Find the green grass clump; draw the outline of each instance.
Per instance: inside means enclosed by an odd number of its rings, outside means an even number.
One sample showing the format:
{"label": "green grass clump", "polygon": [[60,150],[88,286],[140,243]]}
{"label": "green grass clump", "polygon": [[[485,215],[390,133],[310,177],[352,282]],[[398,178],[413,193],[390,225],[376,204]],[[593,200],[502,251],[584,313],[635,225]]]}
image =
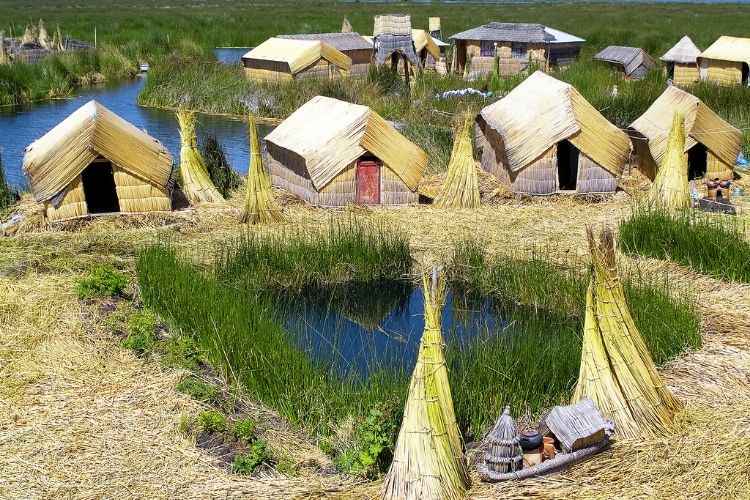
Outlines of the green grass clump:
{"label": "green grass clump", "polygon": [[18,199],[18,193],[7,183],[2,155],[2,150],[0,150],[0,212],[13,205]]}
{"label": "green grass clump", "polygon": [[239,454],[235,457],[232,468],[233,472],[244,475],[250,475],[261,465],[270,461],[267,441],[263,440],[258,440],[252,443],[249,452],[243,454]]}
{"label": "green grass clump", "polygon": [[255,421],[250,417],[235,422],[233,428],[233,432],[235,439],[250,442],[254,440],[257,428]]}
{"label": "green grass clump", "polygon": [[290,477],[296,477],[298,473],[297,467],[295,463],[289,455],[285,453],[277,460],[274,467],[276,471],[286,475]]}
{"label": "green grass clump", "polygon": [[224,198],[228,198],[232,191],[236,189],[242,185],[242,178],[232,167],[228,161],[224,149],[215,135],[211,134],[204,139],[202,146],[202,154],[205,161],[209,176],[216,187]]}
{"label": "green grass clump", "polygon": [[661,209],[649,208],[636,209],[631,217],[620,224],[618,240],[619,248],[625,253],[661,259],[670,259],[698,271],[720,279],[750,283],[750,244],[746,238],[746,228],[743,224],[723,216],[686,212],[671,213]]}
{"label": "green grass clump", "polygon": [[201,355],[200,348],[192,337],[179,332],[159,344],[157,348],[162,355],[161,360],[162,365],[166,367],[173,367],[186,369],[191,371],[195,371],[199,368],[201,360]]}
{"label": "green grass clump", "polygon": [[154,334],[157,322],[156,316],[148,310],[134,311],[128,318],[128,335],[122,342],[123,346],[134,351],[138,354],[143,354],[152,350],[156,342]]}
{"label": "green grass clump", "polygon": [[114,269],[112,266],[107,264],[95,267],[91,270],[87,276],[78,280],[76,284],[76,289],[79,299],[84,299],[102,296],[123,296],[128,282],[127,276],[123,273]]}
{"label": "green grass clump", "polygon": [[197,419],[198,429],[202,432],[210,434],[223,433],[227,428],[227,420],[226,416],[219,412],[215,411],[204,411],[199,414]]}
{"label": "green grass clump", "polygon": [[178,391],[188,395],[200,402],[211,404],[219,404],[219,390],[215,385],[207,383],[192,375],[184,378],[180,381],[176,387]]}

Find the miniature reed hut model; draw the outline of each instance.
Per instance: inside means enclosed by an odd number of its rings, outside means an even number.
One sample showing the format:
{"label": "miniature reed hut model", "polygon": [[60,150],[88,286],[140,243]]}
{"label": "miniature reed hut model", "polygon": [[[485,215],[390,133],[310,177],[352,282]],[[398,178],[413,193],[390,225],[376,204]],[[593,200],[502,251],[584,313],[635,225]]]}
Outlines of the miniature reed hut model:
{"label": "miniature reed hut model", "polygon": [[224,199],[211,180],[204,160],[198,148],[196,133],[196,121],[195,112],[181,110],[176,113],[180,129],[181,144],[180,157],[180,173],[182,181],[182,192],[190,203],[215,203],[224,201]]}
{"label": "miniature reed hut model", "polygon": [[728,180],[733,178],[734,164],[741,150],[743,137],[742,132],[725,121],[698,98],[675,87],[668,87],[643,115],[633,122],[628,129],[635,149],[637,166],[646,176],[653,180],[656,176],[657,166],[663,161],[666,154],[669,134],[675,112],[684,116],[685,138],[684,152],[686,156],[688,180],[704,177]]}
{"label": "miniature reed hut model", "polygon": [[673,84],[677,86],[691,85],[700,79],[700,74],[697,59],[701,55],[701,51],[688,36],[684,36],[679,42],[663,55],[660,59],[666,63],[665,70],[667,78],[672,80]]}
{"label": "miniature reed hut model", "polygon": [[285,220],[274,198],[270,180],[263,163],[261,146],[254,117],[251,113],[249,117],[250,159],[248,174],[246,200],[240,220],[243,223],[253,224],[267,222],[279,222]]}
{"label": "miniature reed hut model", "polygon": [[574,403],[589,397],[604,416],[614,420],[617,435],[624,437],[633,437],[662,434],[671,426],[675,412],[681,407],[681,403],[673,396],[659,375],[641,333],[637,329],[627,305],[617,269],[613,234],[610,229],[603,230],[598,242],[590,226],[587,233],[592,256],[592,277],[588,288],[580,373],[573,397]]}
{"label": "miniature reed hut model", "polygon": [[417,361],[412,376],[401,427],[395,448],[393,461],[385,479],[382,498],[392,500],[443,499],[455,499],[462,498],[470,483],[467,467],[462,448],[462,441],[455,416],[444,351],[444,343],[441,331],[441,314],[445,296],[445,282],[437,279],[434,269],[432,287],[427,276],[423,276],[425,303],[425,328],[421,341]]}
{"label": "miniature reed hut model", "polygon": [[54,221],[105,213],[135,213],[172,210],[171,193],[173,185],[174,161],[165,147],[156,140],[94,101],[89,101],[42,137],[27,147],[24,157],[23,168],[29,178],[32,191],[36,200],[44,205],[47,218]]}
{"label": "miniature reed hut model", "polygon": [[684,150],[685,139],[684,118],[678,112],[673,115],[673,122],[668,141],[667,149],[653,183],[649,190],[647,200],[650,205],[674,209],[686,209],[690,207],[690,197],[687,165]]}
{"label": "miniature reed hut model", "polygon": [[491,173],[514,192],[535,195],[546,195],[564,191],[574,191],[581,194],[614,192],[630,153],[630,142],[626,134],[608,121],[573,87],[538,70],[502,99],[484,108],[476,119],[480,129],[479,142],[483,150],[481,162],[482,168]]}
{"label": "miniature reed hut model", "polygon": [[703,52],[698,59],[701,79],[721,85],[736,85],[749,83],[750,47],[750,38],[740,38],[728,36],[722,36]]}
{"label": "miniature reed hut model", "polygon": [[473,126],[473,115],[466,113],[461,126],[455,138],[446,176],[440,192],[433,202],[434,207],[445,208],[475,208],[480,206],[480,200],[477,166],[473,156],[473,146],[471,134]]}
{"label": "miniature reed hut model", "polygon": [[369,108],[318,95],[303,105],[266,137],[266,142],[272,184],[288,191],[311,204],[321,206],[345,206],[349,203],[368,205],[404,205],[418,202],[417,188],[427,165],[427,154],[403,136],[390,124]]}
{"label": "miniature reed hut model", "polygon": [[510,407],[506,406],[501,416],[486,438],[488,446],[484,461],[486,467],[489,471],[500,474],[504,474],[521,470],[523,459],[522,450],[520,446],[520,436],[516,428],[516,424],[510,413]]}
{"label": "miniature reed hut model", "polygon": [[270,38],[244,55],[242,60],[248,79],[263,81],[287,81],[303,77],[311,77],[325,80],[348,76],[352,63],[350,58],[323,41],[317,40],[306,40],[279,38]]}

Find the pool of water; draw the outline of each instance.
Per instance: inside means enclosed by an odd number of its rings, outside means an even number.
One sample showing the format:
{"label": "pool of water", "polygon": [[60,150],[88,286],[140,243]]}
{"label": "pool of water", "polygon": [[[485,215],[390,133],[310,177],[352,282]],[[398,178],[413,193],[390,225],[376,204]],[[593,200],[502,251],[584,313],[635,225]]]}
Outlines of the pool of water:
{"label": "pool of water", "polygon": [[[82,89],[71,99],[53,101],[15,108],[0,108],[0,144],[7,177],[12,185],[20,188],[25,182],[22,167],[24,150],[29,144],[43,135],[86,102],[93,99],[131,123],[144,130],[164,144],[178,163],[180,142],[176,118],[172,111],[140,107],[136,105],[136,99],[145,82],[145,76],[121,84]],[[222,117],[201,114],[198,118],[199,122],[198,128],[199,142],[205,134],[215,134],[223,146],[232,167],[243,174],[247,172],[249,157],[248,129],[245,122]],[[269,133],[272,127],[259,124],[259,133],[262,138]]]}
{"label": "pool of water", "polygon": [[241,64],[241,59],[244,54],[252,49],[249,47],[220,47],[215,49],[214,50],[214,54],[217,60],[228,65],[237,65]]}

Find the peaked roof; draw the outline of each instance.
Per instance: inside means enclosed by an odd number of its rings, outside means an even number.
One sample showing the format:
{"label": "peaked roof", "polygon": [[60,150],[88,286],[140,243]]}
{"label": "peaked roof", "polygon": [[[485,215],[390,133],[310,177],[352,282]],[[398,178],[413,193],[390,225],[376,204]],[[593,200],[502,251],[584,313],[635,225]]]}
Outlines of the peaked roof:
{"label": "peaked roof", "polygon": [[626,75],[631,75],[638,67],[643,66],[649,69],[654,68],[656,64],[651,57],[642,48],[623,46],[609,46],[594,56],[595,59],[618,64],[621,64],[624,68]]}
{"label": "peaked roof", "polygon": [[102,156],[118,167],[154,185],[167,186],[172,174],[174,161],[168,151],[160,142],[93,100],[85,104],[48,132],[27,147],[24,156],[23,169],[29,177],[35,199],[41,202],[52,198],[64,189],[96,158]]}
{"label": "peaked roof", "polygon": [[378,157],[412,189],[416,190],[427,164],[427,154],[398,132],[395,128],[367,106],[358,105],[317,95],[294,112],[267,136],[265,141],[291,151],[304,158],[312,183],[317,190],[322,189],[355,160],[368,152]]}
{"label": "peaked roof", "polygon": [[508,165],[512,171],[518,171],[532,163],[556,143],[567,139],[583,153],[612,174],[619,176],[630,153],[630,141],[625,133],[612,124],[581,96],[575,88],[540,71],[536,71],[506,96],[483,109],[480,115],[487,125],[501,135],[504,142]]}
{"label": "peaked roof", "polygon": [[453,35],[449,38],[456,40],[475,40],[541,43],[585,42],[585,40],[565,32],[547,27],[540,24],[491,22],[482,26],[463,31]]}
{"label": "peaked roof", "polygon": [[660,164],[666,152],[673,117],[676,112],[684,116],[686,137],[685,152],[699,142],[726,164],[733,165],[741,149],[743,137],[742,132],[728,123],[715,113],[698,98],[674,86],[670,86],[664,92],[648,109],[645,113],[632,123],[629,127],[647,138],[652,157]]}
{"label": "peaked roof", "polygon": [[291,74],[295,74],[323,58],[345,70],[349,70],[352,63],[351,58],[327,44],[318,40],[303,40],[272,37],[268,39],[261,44],[245,54],[241,59],[246,60],[258,60],[273,61],[287,64]]}
{"label": "peaked roof", "polygon": [[701,54],[700,50],[687,35],[686,35],[660,58],[662,61],[686,64],[693,64],[697,63],[697,59]]}
{"label": "peaked roof", "polygon": [[722,36],[703,52],[700,56],[702,58],[724,60],[736,62],[743,62],[750,65],[750,38],[741,38],[726,36]]}
{"label": "peaked roof", "polygon": [[412,37],[416,51],[419,52],[423,49],[426,49],[429,54],[437,61],[440,60],[441,54],[439,46],[436,44],[434,39],[427,31],[419,29],[412,29]]}
{"label": "peaked roof", "polygon": [[277,38],[284,39],[307,40],[321,41],[329,45],[338,51],[361,50],[373,50],[373,45],[356,32],[348,31],[350,32],[330,33],[298,34],[291,34],[277,35]]}

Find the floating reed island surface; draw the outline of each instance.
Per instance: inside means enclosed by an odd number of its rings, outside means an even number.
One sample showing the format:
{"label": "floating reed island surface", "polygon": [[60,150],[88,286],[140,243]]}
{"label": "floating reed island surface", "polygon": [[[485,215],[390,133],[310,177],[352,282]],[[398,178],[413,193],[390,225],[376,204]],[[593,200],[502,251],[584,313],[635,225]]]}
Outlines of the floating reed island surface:
{"label": "floating reed island surface", "polygon": [[[136,268],[143,302],[198,344],[211,364],[254,399],[274,409],[297,426],[326,441],[347,421],[363,422],[374,410],[381,416],[389,444],[393,444],[423,328],[423,297],[414,277],[419,267],[413,262],[406,237],[393,228],[354,221],[334,223],[321,233],[297,231],[263,238],[250,231],[238,240],[217,242],[214,256],[184,254],[165,242],[143,249]],[[553,263],[544,256],[488,258],[476,242],[466,241],[456,246],[453,260],[446,267],[449,288],[443,318],[446,357],[458,425],[465,439],[476,440],[489,428],[506,404],[526,409],[531,419],[550,406],[567,402],[578,374],[588,278],[576,265]],[[700,345],[699,320],[692,300],[669,289],[669,282],[651,280],[631,270],[623,280],[626,299],[657,365]],[[379,467],[387,466],[387,446],[376,461]],[[199,262],[213,261],[209,269]]]}

